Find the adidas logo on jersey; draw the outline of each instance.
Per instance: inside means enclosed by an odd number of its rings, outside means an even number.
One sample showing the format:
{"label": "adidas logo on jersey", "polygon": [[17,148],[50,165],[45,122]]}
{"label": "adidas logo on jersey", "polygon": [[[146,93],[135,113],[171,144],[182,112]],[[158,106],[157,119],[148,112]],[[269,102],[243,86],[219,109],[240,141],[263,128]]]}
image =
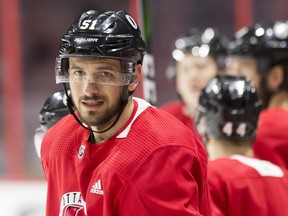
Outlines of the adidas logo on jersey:
{"label": "adidas logo on jersey", "polygon": [[104,194],[104,191],[102,189],[101,182],[100,178],[92,187],[90,191],[92,193],[102,195]]}

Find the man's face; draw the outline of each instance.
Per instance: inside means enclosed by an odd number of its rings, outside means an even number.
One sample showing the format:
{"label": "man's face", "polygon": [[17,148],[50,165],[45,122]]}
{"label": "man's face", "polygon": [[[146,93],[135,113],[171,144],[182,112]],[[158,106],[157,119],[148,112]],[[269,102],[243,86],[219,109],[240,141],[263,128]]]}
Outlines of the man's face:
{"label": "man's face", "polygon": [[[69,59],[69,75],[71,80],[70,83],[71,93],[74,104],[79,114],[81,120],[88,125],[94,126],[98,129],[104,128],[111,124],[117,115],[120,105],[120,98],[123,87],[110,84],[104,84],[109,81],[114,80],[120,75],[121,69],[121,65],[119,60],[110,59],[80,58],[74,57]],[[103,80],[102,84],[99,80]]]}
{"label": "man's face", "polygon": [[226,68],[225,73],[229,75],[240,76],[244,76],[251,80],[255,86],[258,91],[259,91],[260,83],[260,77],[257,71],[257,67],[256,62],[253,58],[247,57],[231,56],[233,57],[228,57],[226,60]]}
{"label": "man's face", "polygon": [[189,107],[196,107],[198,104],[198,102],[201,91],[214,76],[218,73],[218,69],[217,65],[215,61],[212,57],[197,57],[187,53],[182,61],[177,62],[176,67],[176,88],[178,93],[181,97],[186,105]]}

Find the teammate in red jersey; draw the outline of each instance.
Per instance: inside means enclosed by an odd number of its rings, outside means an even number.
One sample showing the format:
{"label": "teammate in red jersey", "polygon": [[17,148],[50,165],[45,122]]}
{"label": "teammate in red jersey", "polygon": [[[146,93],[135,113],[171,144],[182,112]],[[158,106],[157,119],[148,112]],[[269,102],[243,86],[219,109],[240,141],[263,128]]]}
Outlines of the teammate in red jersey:
{"label": "teammate in red jersey", "polygon": [[37,155],[40,159],[41,155],[40,154],[41,145],[43,138],[46,132],[60,120],[60,119],[69,114],[69,112],[68,108],[66,104],[66,100],[67,98],[65,92],[61,90],[54,93],[48,97],[43,106],[39,114],[40,126],[35,130],[34,139],[34,145]]}
{"label": "teammate in red jersey", "polygon": [[204,124],[206,130],[207,141],[206,145],[209,157],[208,170],[208,177],[209,185],[213,206],[213,216],[253,216],[257,215],[266,216],[277,216],[288,215],[288,209],[286,205],[288,198],[288,172],[276,165],[268,161],[258,159],[253,156],[252,145],[257,125],[257,120],[262,107],[262,102],[253,84],[245,77],[240,77],[225,75],[214,77],[203,91],[200,97],[197,118],[197,122]]}
{"label": "teammate in red jersey", "polygon": [[70,27],[67,32],[62,38],[60,46],[60,54],[56,61],[56,83],[62,83],[66,90],[69,82],[71,95],[68,99],[68,106],[72,114],[65,117],[49,130],[44,137],[41,149],[41,159],[43,168],[48,184],[47,207],[46,216],[88,215],[118,216],[179,215],[211,215],[207,175],[207,153],[195,134],[176,119],[164,111],[152,106],[144,100],[132,96],[139,83],[142,61],[145,51],[145,44],[141,37],[139,28],[131,16],[123,11],[116,12],[112,11],[100,12],[91,10],[82,14]]}
{"label": "teammate in red jersey", "polygon": [[168,77],[175,77],[175,87],[180,99],[178,100],[168,102],[159,107],[173,115],[195,132],[195,125],[193,119],[196,108],[198,104],[199,96],[201,91],[212,77],[219,73],[223,64],[226,51],[225,48],[227,42],[225,37],[219,33],[217,29],[209,27],[209,28],[202,29],[192,28],[185,34],[180,36],[175,42],[172,53],[171,64],[167,72]]}
{"label": "teammate in red jersey", "polygon": [[245,27],[238,31],[235,35],[235,40],[231,41],[228,49],[229,57],[227,63],[227,74],[244,75],[250,78],[254,83],[259,92],[264,104],[265,108],[261,113],[259,119],[259,124],[255,141],[253,145],[254,151],[256,156],[262,159],[268,160],[278,165],[288,168],[288,133],[285,132],[288,128],[288,39],[288,21],[277,21],[270,23],[258,23],[249,28]]}

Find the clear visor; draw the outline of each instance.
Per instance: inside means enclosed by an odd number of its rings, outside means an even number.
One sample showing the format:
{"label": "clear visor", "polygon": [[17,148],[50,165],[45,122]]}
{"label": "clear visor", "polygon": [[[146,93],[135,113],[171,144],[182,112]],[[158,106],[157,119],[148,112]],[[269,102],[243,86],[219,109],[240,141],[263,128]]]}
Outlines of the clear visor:
{"label": "clear visor", "polygon": [[[69,57],[76,57],[74,56],[68,56],[64,56],[66,57],[60,56],[56,59],[55,68],[56,82],[57,84],[62,83],[69,83],[73,82],[76,83],[87,82],[101,84],[105,84],[118,86],[122,86],[127,85],[133,81],[135,77],[135,68],[136,62],[131,60],[117,58],[121,64],[121,72],[111,69],[103,69],[95,70],[95,72],[88,74],[84,71],[80,69],[69,68]],[[111,57],[100,57],[103,58],[111,59]],[[86,57],[88,56],[80,56],[82,57]],[[98,56],[94,58],[99,58]]]}

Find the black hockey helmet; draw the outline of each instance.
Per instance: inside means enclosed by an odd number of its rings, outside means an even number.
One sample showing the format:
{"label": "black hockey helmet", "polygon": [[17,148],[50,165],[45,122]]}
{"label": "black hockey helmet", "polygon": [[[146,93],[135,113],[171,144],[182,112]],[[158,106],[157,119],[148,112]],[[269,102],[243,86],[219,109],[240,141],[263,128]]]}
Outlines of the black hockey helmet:
{"label": "black hockey helmet", "polygon": [[226,53],[226,47],[228,43],[228,39],[224,35],[219,33],[218,29],[210,27],[202,29],[198,28],[192,28],[187,32],[176,39],[174,45],[172,49],[172,60],[171,64],[168,69],[167,74],[168,77],[172,77],[175,76],[175,66],[176,62],[182,60],[186,54],[191,54],[195,56],[204,57],[210,56],[215,59],[216,63],[221,67],[223,64]]}
{"label": "black hockey helmet", "polygon": [[288,21],[277,20],[273,22],[267,23],[258,23],[249,28],[245,26],[235,33],[235,37],[229,44],[227,50],[230,57],[231,55],[253,57],[257,62],[258,69],[261,74],[265,73],[272,66],[288,60]]}
{"label": "black hockey helmet", "polygon": [[63,117],[67,115],[69,111],[66,104],[66,100],[67,98],[65,93],[62,89],[62,91],[58,91],[49,96],[45,102],[44,105],[39,114],[40,124],[43,131],[45,132],[55,124]]}
{"label": "black hockey helmet", "polygon": [[196,122],[199,122],[201,117],[205,117],[205,131],[206,135],[216,138],[238,140],[253,140],[254,138],[259,114],[262,108],[262,102],[258,95],[254,86],[246,77],[240,77],[225,75],[218,75],[210,81],[206,88],[202,90],[199,101],[199,105],[197,109]]}
{"label": "black hockey helmet", "polygon": [[56,83],[65,83],[69,81],[68,76],[69,57],[89,57],[108,58],[112,58],[121,60],[123,72],[126,73],[133,73],[135,68],[136,63],[142,64],[143,57],[145,52],[145,43],[142,39],[140,29],[132,17],[124,11],[114,11],[100,12],[93,10],[89,10],[76,19],[65,34],[62,36],[59,53],[60,52],[59,58],[56,59]]}

